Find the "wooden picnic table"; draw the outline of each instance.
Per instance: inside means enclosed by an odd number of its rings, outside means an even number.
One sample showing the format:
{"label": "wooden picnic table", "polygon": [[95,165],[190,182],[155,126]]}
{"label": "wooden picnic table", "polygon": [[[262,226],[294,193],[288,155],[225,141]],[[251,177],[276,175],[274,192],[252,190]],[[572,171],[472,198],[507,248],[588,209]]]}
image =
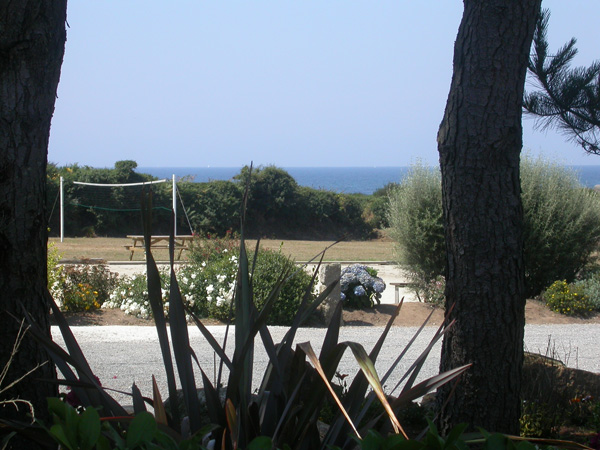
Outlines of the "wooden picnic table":
{"label": "wooden picnic table", "polygon": [[[193,235],[180,235],[174,237],[174,250],[178,252],[177,259],[181,259],[181,255],[184,250],[189,250],[189,244],[193,239]],[[132,239],[132,245],[124,245],[125,248],[130,251],[130,259],[131,261],[136,250],[140,250],[145,251],[144,236],[140,235],[128,235],[127,238]],[[169,244],[170,236],[166,235],[158,235],[156,236],[151,236],[150,241],[150,245],[152,249],[169,249]]]}

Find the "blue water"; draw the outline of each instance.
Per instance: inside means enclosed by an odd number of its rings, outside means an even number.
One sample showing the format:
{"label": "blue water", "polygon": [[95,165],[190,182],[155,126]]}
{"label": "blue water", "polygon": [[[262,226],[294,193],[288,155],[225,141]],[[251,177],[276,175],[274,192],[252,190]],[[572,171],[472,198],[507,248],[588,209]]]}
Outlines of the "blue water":
{"label": "blue water", "polygon": [[[369,195],[391,182],[400,182],[410,167],[290,167],[284,169],[296,180],[299,185],[342,193],[360,193]],[[177,178],[190,177],[196,182],[205,182],[215,180],[229,180],[240,172],[241,167],[140,167],[136,170],[141,173],[146,173],[159,178],[170,178],[174,174]],[[578,172],[582,184],[587,187],[592,187],[600,184],[600,166],[569,166]]]}

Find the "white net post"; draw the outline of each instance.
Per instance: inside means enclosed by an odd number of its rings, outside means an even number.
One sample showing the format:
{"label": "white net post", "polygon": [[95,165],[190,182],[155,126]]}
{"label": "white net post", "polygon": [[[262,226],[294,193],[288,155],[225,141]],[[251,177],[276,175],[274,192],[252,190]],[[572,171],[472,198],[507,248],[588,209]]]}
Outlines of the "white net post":
{"label": "white net post", "polygon": [[[158,180],[133,183],[117,183],[113,184],[101,183],[94,183],[73,181],[73,184],[77,185],[88,186],[93,186],[97,187],[110,189],[111,188],[117,188],[138,186],[155,185],[153,184],[165,183],[169,181],[169,179],[162,179]],[[91,209],[97,208],[95,206],[87,205],[79,205]],[[62,207],[62,196],[61,198],[61,209]],[[125,211],[131,211],[130,209]],[[61,214],[61,218],[64,216]],[[102,209],[107,209],[105,208],[99,208]],[[62,221],[61,226],[62,228]],[[62,194],[62,188],[61,191]]]}
{"label": "white net post", "polygon": [[61,243],[63,242],[64,238],[64,200],[63,183],[64,179],[63,179],[62,175],[59,180],[60,180],[59,186],[60,206],[60,239]]}
{"label": "white net post", "polygon": [[176,206],[177,208],[176,193],[176,183],[175,174],[173,174],[172,177],[172,204],[174,219],[174,236],[177,236],[177,211]]}

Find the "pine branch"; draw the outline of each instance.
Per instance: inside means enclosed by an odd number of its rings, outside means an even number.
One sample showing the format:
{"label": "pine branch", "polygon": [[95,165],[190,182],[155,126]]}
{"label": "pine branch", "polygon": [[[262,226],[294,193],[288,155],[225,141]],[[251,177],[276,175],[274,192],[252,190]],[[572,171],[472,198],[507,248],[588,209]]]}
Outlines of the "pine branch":
{"label": "pine branch", "polygon": [[551,126],[557,128],[584,148],[587,153],[600,154],[600,83],[600,62],[596,61],[589,67],[581,67],[571,68],[570,66],[577,53],[576,39],[572,39],[558,50],[555,55],[549,55],[547,35],[550,12],[546,9],[539,15],[533,42],[533,53],[530,58],[528,69],[539,91],[524,94],[523,105],[526,113],[536,116],[540,127],[546,128]]}

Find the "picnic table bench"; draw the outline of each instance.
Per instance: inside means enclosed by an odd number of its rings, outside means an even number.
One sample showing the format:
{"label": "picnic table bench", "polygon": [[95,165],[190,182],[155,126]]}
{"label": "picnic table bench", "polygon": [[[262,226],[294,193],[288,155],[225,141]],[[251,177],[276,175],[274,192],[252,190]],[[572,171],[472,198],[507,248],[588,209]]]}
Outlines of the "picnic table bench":
{"label": "picnic table bench", "polygon": [[[184,250],[189,250],[189,244],[194,237],[190,235],[182,235],[180,236],[175,236],[174,241],[174,249],[177,253],[177,259],[181,259],[181,255]],[[128,235],[127,238],[132,239],[132,245],[127,245],[123,246],[130,252],[130,261],[131,261],[136,250],[140,250],[145,251],[144,236],[138,235]],[[150,245],[152,249],[169,249],[169,236],[162,236],[151,236],[150,241]]]}
{"label": "picnic table bench", "polygon": [[400,288],[405,288],[410,287],[410,283],[406,282],[390,282],[389,285],[394,286],[395,290],[395,304],[399,304],[400,298],[399,294]]}

